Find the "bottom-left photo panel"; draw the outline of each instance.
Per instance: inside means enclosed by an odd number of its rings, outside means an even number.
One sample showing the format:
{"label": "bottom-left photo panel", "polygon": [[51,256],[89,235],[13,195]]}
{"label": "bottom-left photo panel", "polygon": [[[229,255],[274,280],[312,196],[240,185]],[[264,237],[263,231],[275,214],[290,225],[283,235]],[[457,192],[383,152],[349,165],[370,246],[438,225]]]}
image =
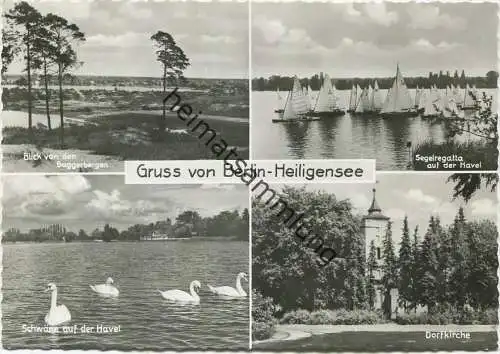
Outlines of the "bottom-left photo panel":
{"label": "bottom-left photo panel", "polygon": [[248,192],[245,185],[125,185],[123,176],[79,175],[36,176],[14,175],[3,177],[2,215],[2,345],[4,349],[145,350],[249,350],[249,231]]}

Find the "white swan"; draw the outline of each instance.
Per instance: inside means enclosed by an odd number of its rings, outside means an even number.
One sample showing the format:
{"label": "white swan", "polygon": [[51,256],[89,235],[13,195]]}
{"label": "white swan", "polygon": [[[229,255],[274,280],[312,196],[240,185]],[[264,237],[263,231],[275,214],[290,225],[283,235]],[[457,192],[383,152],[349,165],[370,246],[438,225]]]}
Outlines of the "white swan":
{"label": "white swan", "polygon": [[190,293],[180,290],[175,289],[175,290],[162,291],[158,290],[162,297],[166,300],[177,302],[185,303],[200,304],[200,299],[197,293],[201,286],[200,281],[195,280],[190,283]]}
{"label": "white swan", "polygon": [[48,313],[45,317],[45,323],[50,326],[56,326],[62,324],[71,320],[71,315],[67,307],[62,304],[58,306],[57,303],[57,286],[53,283],[49,283],[47,288],[45,292],[52,291],[51,298],[51,305]]}
{"label": "white swan", "polygon": [[98,294],[102,296],[109,297],[117,297],[119,294],[119,290],[111,284],[113,284],[113,279],[109,277],[108,277],[105,284],[91,285],[90,286],[91,289]]}
{"label": "white swan", "polygon": [[241,278],[248,282],[247,273],[242,272],[237,275],[236,282],[236,289],[229,286],[213,287],[210,285],[208,285],[209,290],[213,293],[222,296],[226,297],[237,298],[246,297],[247,293],[244,290],[241,285]]}

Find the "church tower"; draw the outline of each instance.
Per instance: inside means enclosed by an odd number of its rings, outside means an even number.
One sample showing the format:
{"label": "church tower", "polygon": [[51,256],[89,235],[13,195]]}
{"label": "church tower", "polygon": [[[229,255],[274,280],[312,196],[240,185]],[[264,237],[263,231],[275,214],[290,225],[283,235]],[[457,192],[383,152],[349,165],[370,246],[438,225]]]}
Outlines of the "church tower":
{"label": "church tower", "polygon": [[[383,242],[390,220],[390,218],[384,215],[376,199],[376,190],[374,187],[373,192],[373,197],[371,205],[368,210],[368,214],[363,217],[363,222],[362,226],[364,234],[365,251],[366,259],[368,260],[371,242],[374,241],[375,247],[375,255],[379,269],[375,274],[375,281],[380,282],[382,277],[381,270],[380,271],[383,261]],[[375,309],[379,309],[382,307],[383,299],[383,295],[379,289],[377,289],[375,303]]]}

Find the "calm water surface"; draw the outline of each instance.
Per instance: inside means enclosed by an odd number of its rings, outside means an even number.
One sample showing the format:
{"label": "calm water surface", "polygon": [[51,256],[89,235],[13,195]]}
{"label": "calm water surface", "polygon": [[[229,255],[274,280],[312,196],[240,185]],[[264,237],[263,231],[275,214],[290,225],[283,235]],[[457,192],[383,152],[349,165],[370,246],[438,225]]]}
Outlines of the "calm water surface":
{"label": "calm water surface", "polygon": [[[410,140],[414,146],[423,141],[431,139],[435,143],[439,144],[445,141],[445,129],[444,124],[433,124],[418,117],[399,119],[383,119],[377,116],[359,116],[347,114],[341,117],[323,119],[319,121],[285,124],[271,122],[278,115],[273,112],[277,105],[276,92],[253,92],[252,93],[252,158],[257,159],[346,159],[369,158],[377,160],[377,170],[398,170],[405,169],[409,161],[406,145]],[[341,107],[347,107],[350,94],[350,90],[338,91]],[[463,141],[474,137],[463,135],[456,139]],[[381,94],[384,99],[388,90],[381,90]],[[282,97],[286,98],[286,92],[281,92]],[[488,90],[488,94],[493,94],[493,90]],[[413,97],[415,92],[410,90]]]}
{"label": "calm water surface", "polygon": [[[30,348],[47,349],[108,349],[123,350],[214,349],[243,350],[248,349],[249,329],[249,299],[233,300],[221,300],[207,291],[207,284],[218,286],[225,285],[235,286],[237,272],[248,271],[248,242],[235,242],[199,241],[111,243],[12,244],[3,245],[3,269],[2,336],[4,349]],[[50,294],[43,292],[48,282],[55,282],[58,288],[58,304],[65,304],[71,312],[72,320],[68,325],[107,326],[120,326],[121,332],[108,334],[75,334],[23,333],[23,324],[44,326],[43,320],[50,306]],[[180,289],[187,291],[192,280],[199,280],[203,286],[200,292],[201,303],[197,306],[181,306],[167,303],[156,290]],[[101,298],[90,290],[89,284],[103,283],[109,275],[113,278],[121,294],[117,299]],[[243,287],[247,290],[247,284],[243,281]]]}

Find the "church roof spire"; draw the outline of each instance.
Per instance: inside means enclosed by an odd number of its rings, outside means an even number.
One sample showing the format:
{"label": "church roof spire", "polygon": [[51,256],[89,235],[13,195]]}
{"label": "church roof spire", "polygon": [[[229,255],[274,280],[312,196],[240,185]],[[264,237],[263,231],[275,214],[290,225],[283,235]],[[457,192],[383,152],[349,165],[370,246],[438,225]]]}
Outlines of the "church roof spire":
{"label": "church roof spire", "polygon": [[377,201],[376,200],[376,189],[374,188],[372,189],[373,195],[373,197],[371,205],[369,209],[368,210],[369,214],[373,214],[375,212],[381,212],[381,209]]}
{"label": "church roof spire", "polygon": [[373,195],[372,202],[370,207],[368,210],[368,215],[364,216],[364,219],[374,219],[389,220],[390,218],[382,214],[382,210],[378,203],[376,199],[376,189],[374,188],[372,189]]}

